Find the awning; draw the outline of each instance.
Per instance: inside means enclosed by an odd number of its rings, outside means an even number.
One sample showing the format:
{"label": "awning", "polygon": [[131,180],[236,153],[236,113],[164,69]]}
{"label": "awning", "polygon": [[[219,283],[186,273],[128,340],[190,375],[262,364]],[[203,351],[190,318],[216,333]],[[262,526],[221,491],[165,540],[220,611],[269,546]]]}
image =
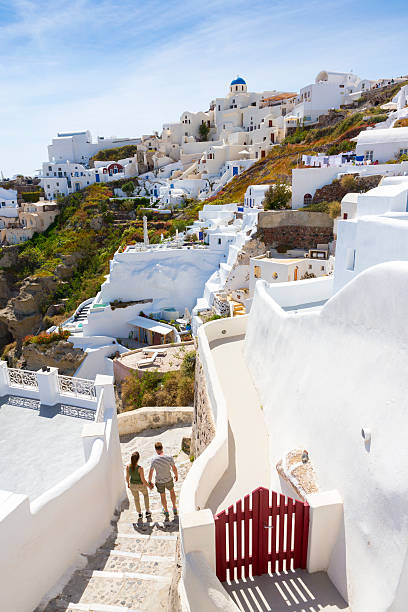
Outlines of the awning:
{"label": "awning", "polygon": [[174,330],[154,320],[140,316],[128,322],[129,325],[151,331],[153,333],[157,333],[161,335],[168,335]]}

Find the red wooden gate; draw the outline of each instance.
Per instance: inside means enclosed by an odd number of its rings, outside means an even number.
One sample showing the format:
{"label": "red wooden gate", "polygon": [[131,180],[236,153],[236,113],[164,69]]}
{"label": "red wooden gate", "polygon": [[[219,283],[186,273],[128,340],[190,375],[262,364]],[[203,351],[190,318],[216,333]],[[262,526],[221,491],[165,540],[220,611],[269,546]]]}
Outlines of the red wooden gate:
{"label": "red wooden gate", "polygon": [[237,578],[249,577],[251,568],[253,576],[261,575],[269,571],[268,563],[271,562],[271,572],[301,568],[306,569],[309,522],[309,505],[305,502],[301,502],[261,487],[259,487],[249,495],[238,501],[235,506],[231,505],[228,509],[216,515],[215,520],[216,550],[216,574],[221,582],[226,581],[228,569],[230,581],[235,578],[235,567],[237,570]]}

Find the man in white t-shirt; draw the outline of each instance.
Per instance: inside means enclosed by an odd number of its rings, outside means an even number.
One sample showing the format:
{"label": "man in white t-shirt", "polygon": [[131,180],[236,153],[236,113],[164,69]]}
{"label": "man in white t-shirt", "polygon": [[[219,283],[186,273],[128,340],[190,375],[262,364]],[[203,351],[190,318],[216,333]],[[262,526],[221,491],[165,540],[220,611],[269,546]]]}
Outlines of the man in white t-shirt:
{"label": "man in white t-shirt", "polygon": [[151,490],[154,486],[152,482],[153,473],[155,470],[155,483],[157,490],[160,494],[163,507],[163,511],[165,516],[165,520],[169,520],[169,514],[167,505],[166,490],[169,490],[170,496],[173,506],[173,513],[175,517],[177,516],[176,497],[174,489],[174,484],[171,472],[173,472],[176,483],[178,479],[178,472],[173,457],[164,454],[162,442],[156,442],[155,447],[156,453],[157,455],[152,459],[149,474],[148,482]]}

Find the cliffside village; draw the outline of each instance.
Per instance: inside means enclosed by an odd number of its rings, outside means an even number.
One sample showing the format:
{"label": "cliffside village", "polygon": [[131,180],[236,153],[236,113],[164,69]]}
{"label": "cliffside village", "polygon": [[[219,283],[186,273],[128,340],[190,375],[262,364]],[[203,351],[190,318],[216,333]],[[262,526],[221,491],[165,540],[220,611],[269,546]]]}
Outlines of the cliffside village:
{"label": "cliffside village", "polygon": [[[408,77],[367,80],[352,73],[320,72],[301,92],[249,91],[241,75],[231,81],[226,95],[212,100],[206,112],[183,112],[178,123],[164,124],[162,132],[140,138],[93,138],[89,131],[60,132],[48,147],[48,159],[32,180],[44,192],[38,201],[28,201],[25,186],[0,187],[0,244],[10,247],[45,231],[57,218],[60,199],[94,184],[134,178],[134,194],[128,194],[115,185],[114,196],[119,199],[148,198],[151,209],[182,209],[188,199],[204,202],[197,219],[175,236],[150,245],[147,216],[143,218],[143,242],[130,243],[115,253],[97,295],[89,295],[68,318],[48,328],[46,335],[60,334],[62,341],[49,350],[32,346],[33,364],[29,369],[11,368],[0,360],[0,428],[5,432],[0,446],[0,610],[174,611],[204,612],[302,609],[358,612],[405,611],[408,580],[405,302],[408,294]],[[287,188],[288,206],[273,210],[267,202],[277,189],[277,181],[249,185],[241,202],[210,203],[225,188],[298,130],[320,125],[322,118],[356,104],[367,93],[396,88],[391,100],[381,104],[381,120],[350,138],[355,146],[335,154],[300,154]],[[186,368],[185,356],[194,350],[194,400],[188,406],[142,406],[118,411],[118,390],[125,381],[161,380],[162,387],[169,373]],[[167,444],[166,460],[176,467],[172,486],[161,481],[144,515],[122,475],[136,449],[146,467],[147,457]],[[318,193],[343,188],[335,216],[309,208]],[[132,144],[136,153],[125,159],[98,160],[98,153]],[[160,485],[177,492],[171,521]],[[15,316],[14,325],[33,315],[27,311]]]}

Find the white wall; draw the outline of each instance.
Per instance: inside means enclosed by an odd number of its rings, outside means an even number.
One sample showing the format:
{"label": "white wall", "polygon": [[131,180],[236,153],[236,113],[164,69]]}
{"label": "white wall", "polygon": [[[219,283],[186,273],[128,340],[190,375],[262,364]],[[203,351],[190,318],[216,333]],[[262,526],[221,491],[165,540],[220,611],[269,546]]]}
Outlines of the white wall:
{"label": "white wall", "polygon": [[[161,249],[130,253],[116,253],[111,263],[111,269],[109,279],[101,287],[101,301],[108,302],[117,299],[125,301],[130,300],[153,299],[153,304],[138,304],[138,311],[150,312],[160,310],[171,306],[183,313],[186,307],[190,309],[194,306],[197,298],[203,293],[205,282],[218,267],[219,263],[223,256],[223,251],[212,251],[208,249]],[[114,331],[105,328],[97,333],[116,335]],[[124,309],[116,309],[114,313],[115,317],[121,316],[117,312]]]}
{"label": "white wall", "polygon": [[83,554],[91,554],[106,538],[111,528],[110,523],[114,510],[125,497],[123,470],[117,426],[115,400],[112,382],[101,377],[105,410],[104,422],[98,423],[89,423],[84,426],[84,446],[87,462],[72,474],[30,504],[27,496],[4,492],[0,492],[0,610],[17,612],[32,612],[44,597],[64,576],[66,581],[75,567],[84,563]]}
{"label": "white wall", "polygon": [[[266,290],[271,297],[282,307],[292,307],[304,304],[310,304],[327,300],[333,295],[334,276],[325,276],[319,278],[285,282],[274,283],[269,285]],[[254,289],[250,289],[250,297],[253,297]],[[254,286],[256,293],[256,287],[259,281]]]}
{"label": "white wall", "polygon": [[[306,448],[309,452],[321,490],[338,489],[344,501],[344,521],[328,569],[329,576],[355,612],[385,612],[393,603],[407,551],[408,525],[406,518],[406,501],[408,493],[408,456],[406,452],[406,416],[408,409],[408,384],[406,374],[406,349],[408,334],[405,324],[408,289],[408,262],[393,262],[369,269],[337,293],[320,311],[304,314],[285,313],[271,300],[266,283],[260,281],[257,286],[246,335],[245,357],[259,392],[270,437],[271,465],[293,448]],[[371,445],[365,444],[361,434],[362,428],[369,428],[372,434]],[[272,488],[279,487],[277,472],[271,482]]]}
{"label": "white wall", "polygon": [[362,217],[348,221],[339,221],[338,228],[336,251],[336,260],[334,290],[336,292],[355,276],[362,271],[376,264],[389,261],[408,260],[408,213],[389,213],[385,215]]}

